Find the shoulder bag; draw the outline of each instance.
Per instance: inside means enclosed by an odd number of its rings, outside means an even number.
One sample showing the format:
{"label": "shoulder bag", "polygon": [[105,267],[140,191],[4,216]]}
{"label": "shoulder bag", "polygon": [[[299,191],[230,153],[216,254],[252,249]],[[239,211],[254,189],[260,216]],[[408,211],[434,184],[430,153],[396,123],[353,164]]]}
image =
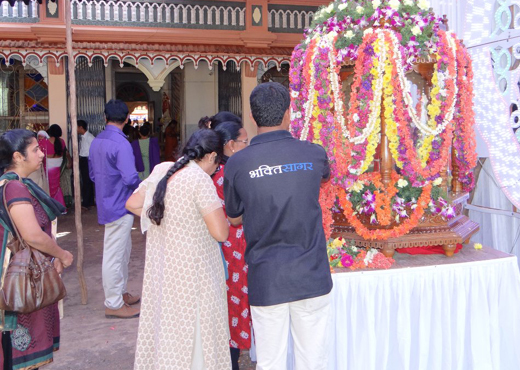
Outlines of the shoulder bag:
{"label": "shoulder bag", "polygon": [[3,203],[10,220],[13,228],[12,239],[6,246],[13,252],[11,259],[3,274],[3,284],[0,290],[0,309],[20,313],[30,313],[38,310],[57,302],[66,296],[66,289],[60,276],[55,268],[51,259],[36,249],[28,245],[20,235],[18,230],[12,219],[7,207],[5,192],[7,182],[3,187]]}

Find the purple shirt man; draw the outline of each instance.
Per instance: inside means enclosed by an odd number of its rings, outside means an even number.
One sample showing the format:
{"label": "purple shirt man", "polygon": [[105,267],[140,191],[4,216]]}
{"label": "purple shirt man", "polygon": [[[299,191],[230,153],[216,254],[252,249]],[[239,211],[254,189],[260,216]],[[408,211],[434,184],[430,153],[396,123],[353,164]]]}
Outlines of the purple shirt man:
{"label": "purple shirt man", "polygon": [[135,160],[132,148],[126,137],[120,129],[115,126],[107,125],[104,131],[99,134],[93,141],[91,145],[89,159],[90,177],[95,184],[96,192],[96,200],[98,211],[98,222],[103,225],[114,221],[129,213],[125,208],[125,203],[133,192],[138,187],[140,180],[135,165]]}
{"label": "purple shirt man", "polygon": [[89,176],[95,184],[98,220],[105,227],[103,253],[102,272],[102,278],[105,297],[105,317],[110,318],[130,318],[139,316],[140,309],[129,306],[138,303],[141,296],[133,296],[127,292],[128,268],[132,246],[131,234],[134,218],[125,208],[125,203],[139,184],[140,180],[135,167],[135,160],[132,149],[122,130],[128,119],[130,113],[124,101],[111,99],[105,106],[105,113],[107,124],[105,130],[92,141],[89,154]]}

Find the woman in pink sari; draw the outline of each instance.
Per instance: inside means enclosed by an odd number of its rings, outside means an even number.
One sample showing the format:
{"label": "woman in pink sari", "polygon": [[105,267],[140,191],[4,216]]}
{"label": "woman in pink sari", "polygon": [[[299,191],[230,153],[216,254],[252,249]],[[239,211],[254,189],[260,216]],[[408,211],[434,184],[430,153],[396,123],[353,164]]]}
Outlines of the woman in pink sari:
{"label": "woman in pink sari", "polygon": [[49,190],[50,196],[60,202],[65,208],[65,202],[62,190],[60,184],[61,168],[65,157],[70,164],[71,162],[64,140],[61,138],[62,134],[62,130],[60,126],[53,123],[47,131],[50,137],[49,139],[40,141],[40,145],[46,155],[46,170],[48,174]]}

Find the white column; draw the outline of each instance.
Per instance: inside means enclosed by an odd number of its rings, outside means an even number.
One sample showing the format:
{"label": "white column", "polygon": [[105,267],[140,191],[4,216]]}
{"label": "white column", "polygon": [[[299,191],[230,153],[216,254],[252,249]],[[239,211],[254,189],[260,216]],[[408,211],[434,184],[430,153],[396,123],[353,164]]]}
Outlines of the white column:
{"label": "white column", "polygon": [[253,120],[251,116],[251,111],[249,101],[250,94],[257,85],[257,71],[259,67],[255,66],[252,72],[249,63],[242,62],[241,69],[241,76],[242,98],[242,113],[243,125],[247,132],[250,141],[257,133],[257,127]]}
{"label": "white column", "polygon": [[64,64],[63,60],[59,67],[55,65],[54,60],[48,57],[48,75],[49,123],[50,125],[57,124],[62,128],[63,134],[62,138],[66,143],[68,134],[67,125],[67,86],[66,75],[64,71]]}
{"label": "white column", "polygon": [[197,130],[197,125],[200,118],[204,116],[211,116],[217,113],[218,108],[217,101],[217,92],[218,88],[217,83],[217,73],[213,70],[209,70],[207,62],[201,61],[196,70],[193,63],[186,63],[184,69],[184,85],[185,89],[184,102],[183,126],[181,130],[183,141],[190,136],[193,132]]}

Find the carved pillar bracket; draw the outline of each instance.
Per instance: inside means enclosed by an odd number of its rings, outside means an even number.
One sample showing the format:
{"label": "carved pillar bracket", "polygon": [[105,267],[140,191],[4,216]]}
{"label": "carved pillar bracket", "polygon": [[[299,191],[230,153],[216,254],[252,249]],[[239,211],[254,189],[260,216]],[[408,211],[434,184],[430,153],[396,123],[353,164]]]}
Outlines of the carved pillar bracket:
{"label": "carved pillar bracket", "polygon": [[148,84],[152,89],[154,91],[160,91],[165,82],[165,80],[163,79],[150,79],[148,80]]}

